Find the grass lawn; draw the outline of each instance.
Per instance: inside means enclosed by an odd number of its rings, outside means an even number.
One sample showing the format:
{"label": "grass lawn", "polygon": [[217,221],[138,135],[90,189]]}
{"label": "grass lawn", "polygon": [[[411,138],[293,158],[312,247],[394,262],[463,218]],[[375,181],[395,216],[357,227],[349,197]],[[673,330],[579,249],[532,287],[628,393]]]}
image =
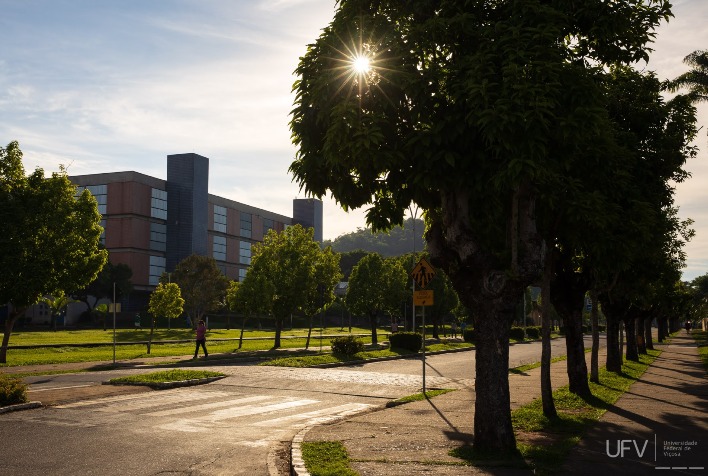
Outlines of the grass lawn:
{"label": "grass lawn", "polygon": [[218,372],[198,370],[189,370],[176,369],[172,370],[162,371],[110,379],[109,382],[115,384],[148,385],[158,383],[163,383],[184,381],[207,378],[214,377],[223,377],[225,374]]}
{"label": "grass lawn", "polygon": [[[97,329],[85,330],[45,331],[27,331],[13,332],[9,345],[56,345],[67,344],[57,347],[37,347],[29,349],[7,349],[7,364],[0,364],[0,368],[12,366],[103,361],[113,361],[113,329],[105,331]],[[125,360],[152,357],[185,356],[193,355],[194,350],[194,331],[187,329],[160,329],[155,331],[151,353],[147,355],[147,346],[143,343],[136,343],[148,340],[149,330],[122,329],[116,332],[116,342],[137,342],[133,345],[116,345],[116,360]],[[207,346],[210,354],[234,354],[238,356],[252,352],[272,349],[274,335],[274,331],[246,330],[242,348],[238,350],[238,340],[219,341],[218,339],[239,339],[240,329],[218,329],[207,332]],[[281,349],[301,348],[305,346],[307,329],[296,329],[282,332]],[[347,333],[337,327],[322,330],[324,346],[330,346],[330,335]],[[310,349],[319,349],[320,329],[313,329],[310,344]],[[169,340],[188,340],[191,342],[162,344],[155,342]],[[106,343],[95,347],[78,347],[77,344]],[[369,334],[368,330],[354,327],[351,332]],[[371,340],[363,337],[364,343]]]}

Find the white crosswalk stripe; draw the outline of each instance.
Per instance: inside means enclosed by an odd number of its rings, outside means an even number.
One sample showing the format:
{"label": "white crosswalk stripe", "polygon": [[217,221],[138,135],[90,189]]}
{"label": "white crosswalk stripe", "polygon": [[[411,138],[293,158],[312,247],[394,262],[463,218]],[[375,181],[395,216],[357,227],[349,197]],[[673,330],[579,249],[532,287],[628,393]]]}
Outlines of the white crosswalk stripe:
{"label": "white crosswalk stripe", "polygon": [[[361,403],[328,403],[313,399],[273,395],[241,395],[224,391],[193,389],[171,389],[152,394],[138,394],[107,397],[55,406],[59,409],[74,409],[105,414],[131,414],[138,418],[144,425],[169,431],[194,432],[204,432],[217,427],[246,426],[265,428],[299,428],[317,423],[322,423],[365,411],[373,405]],[[315,408],[307,411],[308,406]],[[85,421],[87,426],[92,423]]]}
{"label": "white crosswalk stripe", "polygon": [[294,423],[304,426],[323,423],[358,413],[371,407],[372,405],[355,403],[352,403],[304,413],[296,414],[273,419],[260,421],[254,426],[265,427],[280,427]]}

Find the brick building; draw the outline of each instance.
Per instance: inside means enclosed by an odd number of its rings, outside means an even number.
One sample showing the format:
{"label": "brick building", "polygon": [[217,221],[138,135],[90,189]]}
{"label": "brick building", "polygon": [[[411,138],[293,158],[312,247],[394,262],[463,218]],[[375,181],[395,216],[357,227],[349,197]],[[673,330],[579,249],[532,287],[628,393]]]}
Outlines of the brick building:
{"label": "brick building", "polygon": [[[68,177],[81,189],[88,188],[97,200],[104,230],[102,240],[109,252],[109,258],[112,263],[129,265],[133,272],[132,281],[135,291],[139,294],[153,290],[163,272],[171,272],[181,260],[192,254],[212,256],[226,276],[235,280],[242,280],[250,263],[253,244],[261,241],[269,229],[281,231],[287,226],[298,223],[315,229],[315,238],[322,241],[323,210],[321,201],[314,199],[294,199],[292,218],[208,193],[208,175],[209,159],[194,153],[167,155],[167,179],[164,180],[132,171],[83,175]],[[127,310],[143,303],[134,302]]]}

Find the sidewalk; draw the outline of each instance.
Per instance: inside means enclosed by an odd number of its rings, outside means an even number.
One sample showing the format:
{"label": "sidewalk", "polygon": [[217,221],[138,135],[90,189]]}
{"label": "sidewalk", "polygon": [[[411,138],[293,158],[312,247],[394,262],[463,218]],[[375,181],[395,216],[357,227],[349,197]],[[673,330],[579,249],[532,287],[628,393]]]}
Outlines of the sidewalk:
{"label": "sidewalk", "polygon": [[564,466],[564,474],[592,475],[601,474],[645,475],[670,473],[675,474],[700,475],[708,474],[708,378],[700,360],[696,344],[693,339],[682,331],[663,347],[663,352],[645,373],[602,418],[571,453]]}
{"label": "sidewalk", "polygon": [[[695,442],[689,450],[683,449],[680,456],[673,457],[671,466],[684,465],[708,466],[693,461],[700,458],[706,464],[708,441],[708,391],[706,375],[699,358],[696,345],[692,338],[684,334],[673,338],[671,345],[657,344],[663,353],[648,370],[601,420],[572,453],[561,474],[648,474],[656,474],[653,469],[658,463],[665,464],[663,460],[654,461],[654,435],[657,435],[657,454],[662,452],[664,441]],[[408,476],[425,475],[448,476],[532,474],[530,470],[503,468],[481,468],[454,465],[461,460],[447,455],[450,450],[472,444],[474,413],[474,389],[466,388],[424,401],[416,402],[365,414],[334,424],[314,427],[301,433],[293,442],[294,454],[298,451],[299,441],[341,441],[354,461],[351,467],[362,476]],[[521,374],[510,374],[511,408],[515,409],[540,397],[540,367]],[[636,440],[640,450],[645,440],[650,440],[641,463],[631,458],[629,450],[625,450],[625,458],[609,458],[604,447],[609,438],[611,455],[617,452],[617,440]],[[567,385],[566,362],[560,361],[550,366],[553,389]],[[303,466],[295,466],[297,475],[307,474]],[[705,470],[686,470],[688,474],[706,474]],[[600,365],[604,365],[605,353],[601,348]],[[634,451],[634,442],[624,442]],[[300,463],[294,456],[293,465]]]}

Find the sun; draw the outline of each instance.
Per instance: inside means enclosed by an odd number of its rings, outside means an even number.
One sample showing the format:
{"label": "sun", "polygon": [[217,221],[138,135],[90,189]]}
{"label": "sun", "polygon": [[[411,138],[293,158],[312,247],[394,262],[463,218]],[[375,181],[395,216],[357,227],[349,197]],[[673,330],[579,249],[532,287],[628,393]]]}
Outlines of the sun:
{"label": "sun", "polygon": [[352,62],[352,66],[354,70],[357,74],[364,74],[368,73],[371,69],[371,62],[368,56],[363,55],[359,55],[354,58]]}

